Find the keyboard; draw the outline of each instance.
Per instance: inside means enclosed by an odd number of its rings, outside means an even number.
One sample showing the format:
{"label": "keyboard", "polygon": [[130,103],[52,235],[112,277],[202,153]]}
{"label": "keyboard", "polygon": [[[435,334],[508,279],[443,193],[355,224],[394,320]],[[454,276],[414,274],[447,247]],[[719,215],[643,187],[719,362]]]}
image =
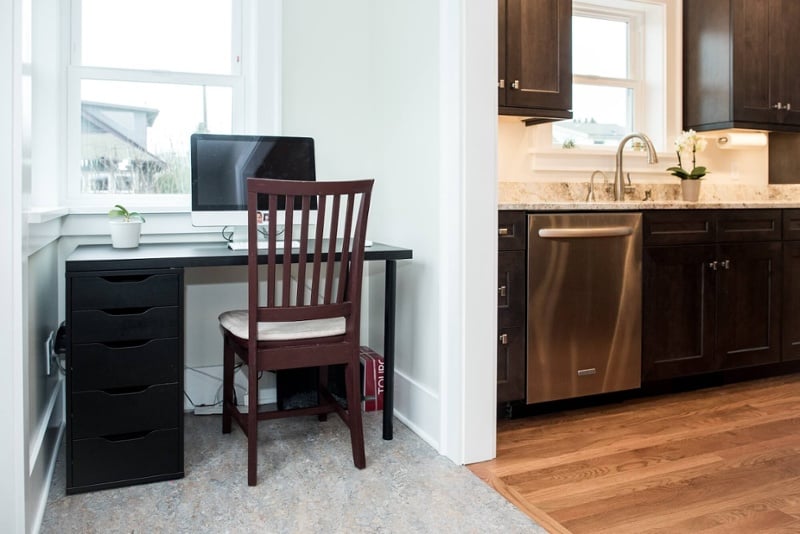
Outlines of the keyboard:
{"label": "keyboard", "polygon": [[[248,250],[248,241],[228,241],[228,248],[232,250]],[[268,247],[268,242],[260,240],[256,243],[259,250],[266,250]],[[280,250],[284,247],[284,240],[280,240],[276,242],[276,248]],[[292,248],[299,248],[300,244],[299,241],[292,240],[291,245]]]}

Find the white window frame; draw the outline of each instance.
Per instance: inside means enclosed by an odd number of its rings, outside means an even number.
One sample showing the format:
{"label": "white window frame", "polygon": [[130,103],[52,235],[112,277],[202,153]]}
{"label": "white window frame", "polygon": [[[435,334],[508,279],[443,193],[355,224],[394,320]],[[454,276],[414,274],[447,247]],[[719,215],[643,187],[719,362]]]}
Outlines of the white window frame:
{"label": "white window frame", "polygon": [[[641,57],[631,56],[631,78],[639,76],[641,87],[634,101],[634,130],[646,133],[652,140],[659,153],[671,153],[671,139],[680,131],[682,98],[681,0],[582,0],[573,3],[575,14],[593,13],[611,17],[618,16],[622,13],[640,13],[639,28],[643,51]],[[572,149],[567,149],[553,143],[551,123],[528,127],[529,153],[531,157],[531,170],[537,173],[537,179],[562,181],[582,180],[584,176],[575,174],[596,169],[613,170],[616,146],[582,146]],[[651,169],[644,163],[641,167],[641,172],[654,173],[663,169]],[[593,84],[594,77],[577,76],[574,81],[588,81]],[[637,158],[633,157],[630,162],[635,166]],[[607,84],[616,83],[609,78]]]}
{"label": "white window frame", "polygon": [[[228,75],[84,66],[80,65],[81,0],[71,0],[65,35],[70,47],[67,62],[66,134],[67,146],[64,192],[66,205],[74,211],[95,211],[99,208],[109,209],[111,200],[117,201],[119,196],[82,192],[80,167],[81,151],[81,80],[120,81],[230,87],[232,91],[232,129],[234,133],[263,133],[279,134],[281,126],[280,105],[281,0],[233,0],[232,54],[241,58]],[[125,194],[124,202],[136,205],[137,210],[190,211],[191,194]]]}

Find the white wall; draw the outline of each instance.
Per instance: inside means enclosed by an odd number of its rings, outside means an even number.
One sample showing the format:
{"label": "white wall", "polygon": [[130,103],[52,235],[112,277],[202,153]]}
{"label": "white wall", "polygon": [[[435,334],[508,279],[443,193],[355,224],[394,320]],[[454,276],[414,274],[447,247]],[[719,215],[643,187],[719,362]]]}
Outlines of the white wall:
{"label": "white wall", "polygon": [[[495,321],[496,233],[496,97],[493,82],[496,70],[496,2],[464,0],[387,2],[359,1],[337,2],[335,6],[311,0],[294,0],[284,4],[284,41],[283,126],[286,133],[314,135],[320,154],[317,166],[335,178],[372,177],[376,179],[369,237],[414,249],[414,260],[398,262],[395,414],[426,440],[459,464],[494,456]],[[371,310],[382,311],[383,272],[381,268],[369,267]],[[379,316],[370,319],[369,345],[382,346],[382,323]]]}

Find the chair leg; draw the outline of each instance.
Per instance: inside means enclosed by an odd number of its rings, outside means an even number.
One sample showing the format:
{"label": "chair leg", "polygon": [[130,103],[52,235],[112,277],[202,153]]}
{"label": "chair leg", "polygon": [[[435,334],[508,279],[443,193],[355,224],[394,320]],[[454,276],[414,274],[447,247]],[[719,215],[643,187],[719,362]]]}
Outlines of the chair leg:
{"label": "chair leg", "polygon": [[354,363],[351,361],[346,367],[346,387],[348,420],[347,422],[350,432],[354,463],[357,468],[362,469],[366,467],[365,451],[361,410],[360,379],[360,369],[357,356]]}
{"label": "chair leg", "polygon": [[231,419],[230,406],[233,401],[233,381],[234,361],[235,357],[226,335],[223,340],[223,392],[222,415],[222,432],[226,434],[231,432]]}
{"label": "chair leg", "polygon": [[248,408],[247,421],[248,475],[248,485],[253,486],[257,485],[257,446],[258,410],[258,373],[254,364],[254,358],[251,356],[248,371]]}
{"label": "chair leg", "polygon": [[[323,400],[321,392],[328,389],[329,366],[320,366],[317,371],[318,371],[318,391],[321,393],[318,393],[318,402],[322,402]],[[323,413],[318,415],[318,420],[322,422],[327,421],[327,413]]]}

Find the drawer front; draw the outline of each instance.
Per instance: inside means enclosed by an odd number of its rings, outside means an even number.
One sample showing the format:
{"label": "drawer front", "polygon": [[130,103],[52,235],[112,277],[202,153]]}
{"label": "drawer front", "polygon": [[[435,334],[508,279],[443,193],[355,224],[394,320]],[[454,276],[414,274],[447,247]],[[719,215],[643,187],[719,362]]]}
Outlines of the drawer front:
{"label": "drawer front", "polygon": [[72,483],[68,482],[68,492],[102,484],[117,483],[121,485],[150,477],[176,478],[183,475],[183,465],[180,430],[174,429],[153,431],[139,436],[125,436],[119,439],[93,438],[72,441],[70,469]]}
{"label": "drawer front", "polygon": [[782,215],[781,210],[775,209],[771,210],[744,210],[720,211],[717,215],[716,234],[718,242],[774,241],[781,239]]}
{"label": "drawer front", "polygon": [[800,209],[788,209],[783,211],[783,240],[800,240]]}
{"label": "drawer front", "polygon": [[526,213],[521,211],[506,211],[502,210],[498,212],[498,250],[526,250],[526,245],[527,221]]}
{"label": "drawer front", "polygon": [[179,424],[179,417],[182,416],[181,389],[177,384],[162,384],[135,391],[88,391],[71,394],[71,439],[77,439],[91,437],[109,436],[168,428],[177,428]]}
{"label": "drawer front", "polygon": [[100,309],[113,309],[137,307],[174,306],[179,304],[180,286],[180,278],[178,274],[170,273],[162,274],[144,274],[93,276],[74,276],[71,281],[71,304],[73,310]]}
{"label": "drawer front", "polygon": [[702,210],[698,211],[682,210],[678,211],[643,212],[643,245],[697,244],[713,242],[715,237],[715,216],[713,211]]}
{"label": "drawer front", "polygon": [[72,346],[69,365],[70,365],[71,392],[105,389],[179,382],[182,359],[178,338],[157,339],[131,345],[123,343],[105,344],[101,343],[77,344]]}
{"label": "drawer front", "polygon": [[144,309],[129,309],[112,311],[98,310],[90,310],[74,311],[71,316],[72,321],[71,334],[73,344],[82,343],[142,340],[164,338],[179,337],[180,322],[179,307],[175,306]]}

